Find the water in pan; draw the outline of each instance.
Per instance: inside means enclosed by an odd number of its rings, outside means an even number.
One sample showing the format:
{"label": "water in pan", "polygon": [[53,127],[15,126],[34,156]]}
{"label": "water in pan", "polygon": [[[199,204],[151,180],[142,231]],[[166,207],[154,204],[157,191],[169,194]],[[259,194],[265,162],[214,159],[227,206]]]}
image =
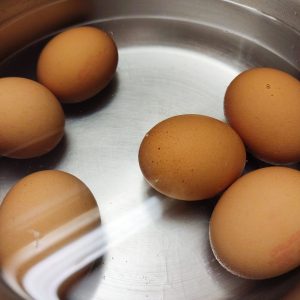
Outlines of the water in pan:
{"label": "water in pan", "polygon": [[[298,276],[297,271],[273,280],[257,282],[240,279],[224,271],[213,256],[208,243],[208,221],[216,199],[197,203],[186,203],[165,199],[147,186],[143,179],[138,166],[137,156],[139,145],[145,133],[155,124],[161,120],[176,114],[192,113],[203,114],[223,119],[223,96],[228,83],[242,70],[255,66],[273,66],[297,75],[299,71],[276,53],[250,40],[228,31],[203,24],[164,18],[119,18],[92,24],[112,33],[119,47],[120,60],[117,75],[109,86],[101,93],[86,103],[65,107],[66,117],[66,137],[56,149],[44,157],[23,161],[0,158],[1,198],[17,180],[34,171],[46,169],[59,169],[67,171],[81,178],[92,190],[99,204],[103,225],[100,232],[77,249],[92,259],[99,258],[95,268],[74,285],[65,284],[69,292],[63,297],[74,300],[91,299],[100,300],[129,299],[133,300],[148,299],[196,300],[205,299],[277,299],[294,283]],[[57,263],[56,258],[49,257],[27,273],[22,280],[27,292],[37,300],[55,299],[56,290],[51,290],[50,282],[64,268],[70,268],[78,263],[75,257],[65,264]],[[42,40],[21,51],[2,64],[0,71],[1,76],[22,76],[35,79],[35,66],[38,55],[46,40]],[[258,162],[250,159],[250,169],[261,166]]]}

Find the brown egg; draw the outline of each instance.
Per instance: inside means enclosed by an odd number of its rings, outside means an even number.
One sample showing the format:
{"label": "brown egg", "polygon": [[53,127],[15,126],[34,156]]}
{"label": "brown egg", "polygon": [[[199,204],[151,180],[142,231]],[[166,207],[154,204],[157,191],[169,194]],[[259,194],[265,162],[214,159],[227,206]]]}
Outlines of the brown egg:
{"label": "brown egg", "polygon": [[67,103],[81,102],[93,96],[102,90],[112,79],[117,67],[118,59],[118,53],[117,48],[112,38],[106,33],[96,28],[90,27],[80,27],[67,30],[54,37],[45,47],[42,51],[38,61],[37,72],[38,80],[55,94],[60,101]]}
{"label": "brown egg", "polygon": [[253,154],[264,161],[276,163],[288,163],[300,161],[300,84],[298,80],[285,72],[269,68],[255,68],[242,73],[233,80],[226,91],[224,107],[225,114],[230,124],[242,138],[246,145]]}
{"label": "brown egg", "polygon": [[0,155],[13,158],[30,158],[42,155],[53,149],[59,142],[63,136],[64,132],[64,113],[60,104],[55,97],[47,88],[36,82],[25,78],[8,77],[0,79]]}
{"label": "brown egg", "polygon": [[139,152],[139,161],[141,170],[144,176],[151,186],[161,193],[169,197],[182,200],[200,200],[212,197],[222,191],[240,176],[245,164],[245,151],[244,146],[241,140],[231,127],[220,121],[210,117],[199,115],[180,115],[164,120],[151,129],[146,135],[141,144]]}
{"label": "brown egg", "polygon": [[268,167],[251,172],[240,178],[227,189],[218,202],[213,212],[210,223],[210,240],[215,256],[224,267],[236,275],[253,279],[264,279],[274,277],[292,270],[300,265],[300,220],[299,216],[300,206],[300,172],[286,167]]}
{"label": "brown egg", "polygon": [[[69,253],[66,246],[71,245],[74,241],[78,241],[83,237],[91,232],[100,225],[100,220],[99,211],[94,196],[85,184],[73,175],[61,171],[52,170],[37,172],[23,178],[9,191],[0,207],[0,266],[6,280],[15,288],[17,284],[25,289],[24,278],[35,268],[44,263],[56,253],[60,253],[64,261],[73,257],[69,254],[64,256],[61,252],[65,251]],[[76,253],[85,249],[89,245],[83,245],[83,248],[78,247],[72,250]],[[51,267],[48,271],[48,276],[51,272]],[[64,272],[68,270],[61,270]]]}

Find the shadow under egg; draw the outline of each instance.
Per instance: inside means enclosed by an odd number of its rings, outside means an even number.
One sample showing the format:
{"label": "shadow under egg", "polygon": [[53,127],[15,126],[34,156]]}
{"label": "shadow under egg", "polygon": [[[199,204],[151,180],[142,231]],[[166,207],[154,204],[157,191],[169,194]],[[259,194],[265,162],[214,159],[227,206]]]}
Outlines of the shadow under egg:
{"label": "shadow under egg", "polygon": [[49,169],[53,169],[60,163],[68,149],[68,139],[66,133],[59,144],[52,150],[46,154],[35,158],[27,159],[15,159],[3,157],[0,158],[0,180],[7,181],[14,181],[18,180],[31,173],[43,170]]}
{"label": "shadow under egg", "polygon": [[92,299],[98,287],[101,282],[103,270],[102,266],[103,266],[104,257],[102,256],[95,261],[79,271],[73,274],[65,281],[61,284],[57,292],[59,299],[64,300],[73,300],[75,295],[84,291],[84,294],[79,297],[85,296],[83,297],[87,300]]}
{"label": "shadow under egg", "polygon": [[146,196],[144,198],[146,202],[150,198],[155,197],[162,208],[163,212],[163,218],[175,219],[179,220],[185,218],[192,218],[193,215],[198,216],[202,218],[209,219],[213,210],[221,195],[221,193],[213,198],[203,200],[193,201],[188,201],[173,199],[166,196],[160,193],[153,188],[144,180],[144,192]]}
{"label": "shadow under egg", "polygon": [[67,118],[81,118],[86,117],[98,111],[103,109],[111,103],[116,96],[119,88],[119,77],[117,72],[114,77],[108,85],[101,91],[91,98],[85,101],[78,103],[62,104]]}

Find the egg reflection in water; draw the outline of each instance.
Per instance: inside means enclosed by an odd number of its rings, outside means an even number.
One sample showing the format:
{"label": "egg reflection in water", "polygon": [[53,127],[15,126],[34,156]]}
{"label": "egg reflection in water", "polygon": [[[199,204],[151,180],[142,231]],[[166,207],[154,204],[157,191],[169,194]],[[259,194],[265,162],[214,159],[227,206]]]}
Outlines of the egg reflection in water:
{"label": "egg reflection in water", "polygon": [[[73,175],[60,171],[51,170],[33,173],[19,181],[6,195],[0,208],[0,262],[3,276],[6,282],[19,294],[26,299],[58,299],[57,292],[66,280],[95,261],[100,256],[94,255],[97,244],[93,242],[99,239],[100,219],[99,211],[94,196],[85,184]],[[44,291],[42,298],[39,289]]]}

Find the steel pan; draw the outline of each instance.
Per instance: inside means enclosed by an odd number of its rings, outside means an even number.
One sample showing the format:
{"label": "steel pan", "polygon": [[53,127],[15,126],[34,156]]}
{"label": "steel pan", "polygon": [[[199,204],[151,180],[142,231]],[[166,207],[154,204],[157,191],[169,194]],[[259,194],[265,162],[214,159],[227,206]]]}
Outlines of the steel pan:
{"label": "steel pan", "polygon": [[[46,169],[61,169],[78,176],[91,188],[98,202],[101,214],[102,228],[96,245],[89,245],[97,255],[97,266],[69,289],[67,298],[74,300],[173,300],[282,299],[296,293],[299,276],[299,269],[277,278],[261,281],[244,280],[230,274],[221,267],[212,254],[208,240],[208,227],[210,215],[217,199],[188,203],[167,199],[154,191],[146,184],[139,169],[137,157],[139,145],[145,133],[158,122],[173,115],[189,113],[204,114],[224,120],[223,99],[226,87],[239,72],[254,66],[267,66],[281,69],[299,78],[300,72],[300,0],[281,1],[235,0],[167,0],[135,0],[85,1],[81,0],[41,1],[3,1],[0,5],[1,76],[21,76],[35,79],[35,67],[39,52],[51,36],[69,26],[87,24],[101,28],[113,36],[118,46],[120,58],[116,76],[107,88],[88,102],[64,107],[66,115],[66,137],[56,149],[43,157],[22,161],[0,158],[0,194],[2,199],[11,186],[20,178],[35,171]],[[39,287],[49,283],[41,278],[31,285],[30,295],[37,300],[52,300]],[[2,281],[0,289],[0,299],[22,299]],[[248,170],[265,166],[249,156]],[[44,273],[51,272],[50,266]]]}

